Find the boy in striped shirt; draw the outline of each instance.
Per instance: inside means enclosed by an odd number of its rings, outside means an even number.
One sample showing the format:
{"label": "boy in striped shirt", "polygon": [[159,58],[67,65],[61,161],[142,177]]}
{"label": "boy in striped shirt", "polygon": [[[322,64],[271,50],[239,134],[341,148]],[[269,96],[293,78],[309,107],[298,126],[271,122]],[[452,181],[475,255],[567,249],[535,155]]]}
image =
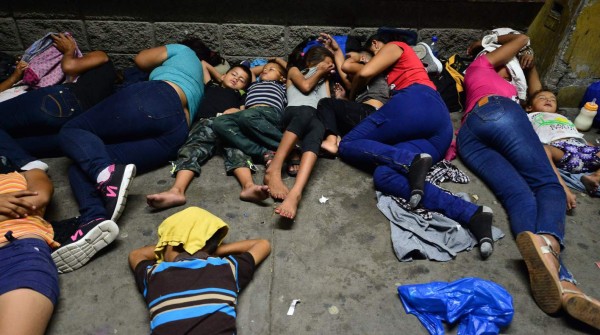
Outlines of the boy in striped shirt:
{"label": "boy in striped shirt", "polygon": [[217,217],[206,211],[197,207],[190,207],[167,218],[158,229],[159,243],[134,250],[129,254],[129,265],[134,272],[139,291],[143,294],[149,309],[151,320],[151,334],[234,334],[236,330],[236,305],[239,292],[246,287],[252,278],[256,266],[270,254],[270,243],[266,240],[246,240],[219,245],[228,231],[228,226]]}

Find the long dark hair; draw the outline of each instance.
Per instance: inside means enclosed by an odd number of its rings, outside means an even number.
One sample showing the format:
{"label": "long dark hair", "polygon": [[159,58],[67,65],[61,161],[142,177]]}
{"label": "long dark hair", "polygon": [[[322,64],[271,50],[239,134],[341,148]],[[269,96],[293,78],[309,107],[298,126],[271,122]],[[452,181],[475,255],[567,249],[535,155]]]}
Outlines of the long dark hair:
{"label": "long dark hair", "polygon": [[188,36],[183,40],[177,43],[185,45],[192,49],[196,54],[199,59],[207,62],[213,66],[217,66],[224,63],[224,59],[217,52],[213,51],[200,39],[196,37],[192,36]]}
{"label": "long dark hair", "polygon": [[326,57],[330,57],[334,61],[334,55],[330,50],[323,46],[315,46],[307,51],[304,57],[304,62],[306,67],[314,66],[325,59]]}
{"label": "long dark hair", "polygon": [[373,41],[379,41],[385,44],[389,43],[394,41],[407,43],[407,37],[397,32],[391,31],[382,31],[377,33],[370,36],[364,44],[363,48],[368,50]]}

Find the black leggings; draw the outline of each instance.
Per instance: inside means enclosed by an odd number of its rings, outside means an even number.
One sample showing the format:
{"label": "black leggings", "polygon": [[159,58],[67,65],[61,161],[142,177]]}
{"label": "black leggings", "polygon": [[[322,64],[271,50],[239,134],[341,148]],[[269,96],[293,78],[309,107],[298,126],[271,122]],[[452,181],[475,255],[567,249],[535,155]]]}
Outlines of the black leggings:
{"label": "black leggings", "polygon": [[318,154],[320,149],[321,143],[324,137],[325,129],[322,122],[316,117],[317,111],[315,108],[308,106],[289,106],[284,110],[282,122],[286,131],[289,131],[297,135],[302,142],[302,153],[309,151]]}
{"label": "black leggings", "polygon": [[317,116],[323,124],[325,128],[326,134],[331,134],[339,136],[344,136],[364,119],[376,110],[376,108],[370,105],[363,103],[341,99],[331,98],[324,98],[319,101],[317,109]]}

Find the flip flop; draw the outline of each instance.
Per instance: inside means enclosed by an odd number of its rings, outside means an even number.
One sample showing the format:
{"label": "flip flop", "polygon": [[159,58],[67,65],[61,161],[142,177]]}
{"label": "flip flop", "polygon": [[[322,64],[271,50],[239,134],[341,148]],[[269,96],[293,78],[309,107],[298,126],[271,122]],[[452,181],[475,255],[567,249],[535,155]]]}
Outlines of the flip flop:
{"label": "flip flop", "polygon": [[516,240],[518,248],[527,266],[529,274],[531,288],[534,299],[542,311],[548,314],[553,314],[560,310],[562,302],[562,288],[558,277],[558,273],[553,270],[553,267],[546,258],[545,254],[552,253],[558,260],[558,254],[552,249],[550,241],[544,235],[537,235],[542,237],[546,245],[544,245],[536,238],[536,234],[527,231],[519,234]]}
{"label": "flip flop", "polygon": [[268,151],[263,154],[263,159],[265,167],[266,168],[268,168],[275,156],[275,152],[273,151]]}
{"label": "flip flop", "polygon": [[562,306],[570,316],[600,330],[600,302],[589,297],[582,292],[564,289],[563,294]]}

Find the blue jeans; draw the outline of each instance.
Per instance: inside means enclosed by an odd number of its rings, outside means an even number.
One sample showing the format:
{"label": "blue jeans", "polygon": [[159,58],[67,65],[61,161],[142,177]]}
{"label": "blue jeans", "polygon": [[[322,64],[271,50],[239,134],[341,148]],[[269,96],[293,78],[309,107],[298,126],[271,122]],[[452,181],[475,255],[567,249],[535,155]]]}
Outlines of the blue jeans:
{"label": "blue jeans", "polygon": [[[73,159],[80,171],[72,169],[69,174],[74,193],[79,204],[82,216],[89,212],[97,213],[104,210],[102,202],[97,196],[95,190],[96,178],[101,171],[113,163],[124,164],[135,164],[139,172],[145,172],[160,167],[176,157],[178,148],[185,142],[188,134],[188,127],[181,102],[175,90],[167,83],[160,81],[150,81],[134,84],[123,89],[93,107],[83,114],[64,125],[59,135],[61,147],[68,156]],[[90,206],[96,207],[90,211]]]}
{"label": "blue jeans", "polygon": [[[410,198],[410,189],[407,177],[408,168],[416,155],[422,153],[429,153],[435,162],[440,161],[443,157],[452,140],[452,127],[448,111],[442,99],[436,91],[424,85],[415,84],[397,92],[385,105],[362,121],[342,139],[339,148],[339,156],[345,161],[360,168],[373,172],[375,188],[387,194],[401,197],[406,199]],[[426,183],[422,203],[424,207],[437,211],[465,225],[477,210],[477,206],[445,192],[432,184]]]}
{"label": "blue jeans", "polygon": [[76,97],[68,88],[61,85],[55,85],[28,92],[12,99],[0,103],[0,156],[6,156],[16,165],[20,167],[36,159],[36,156],[55,156],[61,153],[58,144],[58,132],[64,124],[84,111]]}
{"label": "blue jeans", "polygon": [[[551,166],[541,143],[525,113],[518,104],[507,98],[496,96],[489,96],[487,103],[479,102],[470,113],[460,130],[457,139],[459,153],[464,163],[487,184],[503,205],[508,214],[512,232],[515,236],[524,231],[530,231],[537,234],[550,234],[556,237],[563,247],[566,206],[566,195]],[[561,266],[561,279],[573,279],[565,267]]]}

